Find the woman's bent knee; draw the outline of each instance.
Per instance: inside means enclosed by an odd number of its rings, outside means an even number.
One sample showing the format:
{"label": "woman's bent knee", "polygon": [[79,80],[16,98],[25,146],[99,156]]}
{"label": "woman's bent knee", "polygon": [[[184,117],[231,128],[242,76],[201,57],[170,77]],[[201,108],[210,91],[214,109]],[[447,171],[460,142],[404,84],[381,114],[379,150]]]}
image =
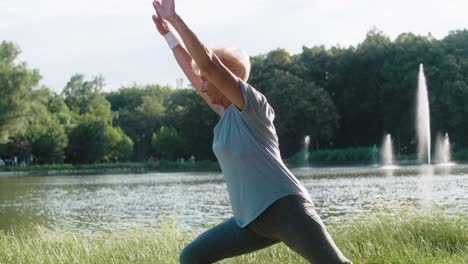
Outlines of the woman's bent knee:
{"label": "woman's bent knee", "polygon": [[198,263],[196,257],[195,251],[191,245],[192,244],[188,244],[181,252],[179,258],[181,264],[187,264]]}
{"label": "woman's bent knee", "polygon": [[211,263],[211,262],[204,254],[203,250],[197,249],[193,241],[192,243],[188,244],[181,252],[179,258],[181,264],[188,264]]}

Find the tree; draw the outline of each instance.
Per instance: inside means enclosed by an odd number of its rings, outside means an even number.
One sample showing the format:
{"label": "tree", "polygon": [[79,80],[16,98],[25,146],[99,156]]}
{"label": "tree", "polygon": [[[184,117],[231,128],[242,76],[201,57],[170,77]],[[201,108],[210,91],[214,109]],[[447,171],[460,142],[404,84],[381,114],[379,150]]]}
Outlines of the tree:
{"label": "tree", "polygon": [[309,135],[313,147],[317,148],[321,145],[328,145],[328,142],[333,139],[334,133],[338,126],[339,117],[335,107],[328,93],[322,88],[312,83],[306,82],[298,77],[286,72],[278,70],[273,70],[267,82],[261,83],[257,88],[263,91],[269,102],[272,106],[276,114],[275,122],[277,129],[282,152],[284,156],[289,156],[299,151],[305,135]]}
{"label": "tree", "polygon": [[90,115],[84,115],[76,127],[71,130],[69,137],[69,145],[67,149],[67,158],[69,162],[76,163],[90,163],[114,161],[126,161],[132,153],[133,143],[123,132],[120,128],[115,128],[100,119]]}
{"label": "tree", "polygon": [[138,160],[145,160],[151,155],[151,141],[152,135],[163,123],[163,119],[165,115],[165,109],[160,98],[149,96],[143,96],[141,104],[131,110],[124,109],[119,112],[119,118],[118,123],[126,133],[132,138],[135,143],[135,158]]}
{"label": "tree", "polygon": [[[250,83],[257,89],[265,95],[275,111],[276,115],[275,122],[283,156],[287,157],[299,151],[305,135],[310,135],[313,146],[317,148],[321,145],[328,145],[328,142],[333,139],[334,134],[338,126],[339,116],[329,94],[321,87],[317,85],[312,81],[307,81],[293,74],[292,71],[304,74],[309,72],[305,63],[301,63],[297,57],[290,57],[288,53],[282,50],[276,50],[269,53],[266,57],[260,56],[252,58],[252,77]],[[321,68],[319,71],[325,77],[325,71]]]}
{"label": "tree", "polygon": [[23,118],[24,122],[24,130],[11,135],[9,142],[9,151],[8,155],[10,158],[17,157],[19,161],[32,162],[41,164],[48,163],[59,163],[63,162],[65,155],[64,150],[67,144],[67,136],[64,128],[60,123],[57,117],[52,113],[48,111],[48,102],[52,94],[48,89],[43,87],[37,90],[31,91],[28,97],[30,101],[28,107],[27,115]]}
{"label": "tree", "polygon": [[47,104],[47,108],[49,112],[55,116],[56,116],[60,123],[62,125],[67,129],[68,129],[75,125],[79,117],[79,115],[71,111],[70,110],[64,100],[62,96],[59,95],[54,93],[50,96],[49,97]]}
{"label": "tree", "polygon": [[171,127],[162,126],[158,131],[158,132],[153,134],[152,139],[152,145],[153,151],[165,159],[173,160],[174,159],[182,156],[182,151],[184,144],[183,139],[180,137],[175,129]]}
{"label": "tree", "polygon": [[122,128],[125,133],[135,142],[133,159],[138,160],[145,160],[149,158],[151,154],[151,141],[153,133],[158,130],[163,123],[166,112],[163,101],[166,96],[171,92],[170,88],[157,85],[148,85],[143,87],[134,86],[129,88],[123,88],[116,92],[113,92],[107,95],[107,99],[112,103],[112,109],[118,113],[115,117],[114,124]]}
{"label": "tree", "polygon": [[121,128],[117,128],[107,125],[105,128],[105,136],[108,146],[108,150],[102,159],[102,161],[107,162],[127,161],[130,159],[133,152],[133,141],[129,137],[125,135]]}
{"label": "tree", "polygon": [[62,93],[66,103],[70,110],[79,115],[88,114],[94,115],[107,123],[111,124],[113,117],[110,104],[102,93],[102,88],[104,84],[104,80],[102,76],[95,77],[90,81],[85,81],[83,75],[75,74],[67,84]]}
{"label": "tree", "polygon": [[21,50],[14,43],[3,41],[0,45],[0,131],[0,143],[5,143],[10,136],[25,130],[26,122],[25,118],[27,114],[29,105],[29,96],[33,87],[37,85],[41,77],[38,70],[34,69],[28,69],[27,64],[23,62],[16,62]]}
{"label": "tree", "polygon": [[31,143],[32,152],[34,159],[34,163],[45,164],[62,163],[65,158],[65,149],[68,143],[68,139],[64,128],[55,117],[49,114],[45,114],[38,117],[39,118],[28,127],[25,136],[26,141]]}
{"label": "tree", "polygon": [[163,87],[159,85],[150,85],[152,84],[143,86],[134,85],[130,87],[123,87],[116,91],[110,93],[106,95],[106,99],[111,103],[113,111],[119,111],[124,109],[129,110],[133,110],[140,105],[141,105],[143,97],[148,96],[156,98],[162,100],[169,95],[172,91],[172,89],[168,87]]}
{"label": "tree", "polygon": [[434,128],[436,133],[443,133],[448,132],[451,140],[454,144],[454,148],[466,148],[468,145],[468,137],[465,135],[468,130],[468,119],[466,118],[468,114],[468,75],[466,74],[468,71],[468,30],[458,30],[450,32],[448,36],[441,41],[441,45],[443,57],[440,61],[440,65],[433,74],[437,81],[433,88],[431,104],[431,117],[433,116],[436,121]]}
{"label": "tree", "polygon": [[23,139],[31,144],[31,152],[34,158],[33,162],[43,164],[62,163],[65,157],[65,148],[69,142],[65,130],[65,126],[62,126],[58,117],[49,111],[49,101],[54,96],[52,92],[44,87],[34,91],[31,94],[30,112],[26,118],[28,124],[25,132],[22,136]]}
{"label": "tree", "polygon": [[194,89],[176,89],[165,100],[166,112],[165,125],[173,127],[177,130],[179,136],[186,142],[183,149],[183,156],[187,157],[193,154],[197,156],[198,159],[215,159],[214,155],[212,151],[213,129],[220,118],[205,102]]}

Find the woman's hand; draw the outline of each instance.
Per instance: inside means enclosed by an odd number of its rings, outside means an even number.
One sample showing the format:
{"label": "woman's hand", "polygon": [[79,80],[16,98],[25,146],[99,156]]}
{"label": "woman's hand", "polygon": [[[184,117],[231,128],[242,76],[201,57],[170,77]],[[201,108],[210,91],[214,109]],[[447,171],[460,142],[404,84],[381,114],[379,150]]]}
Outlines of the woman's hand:
{"label": "woman's hand", "polygon": [[159,15],[163,17],[162,18],[169,21],[170,22],[172,18],[176,17],[175,6],[175,0],[154,0],[153,4]]}
{"label": "woman's hand", "polygon": [[163,36],[170,32],[170,29],[167,23],[162,17],[159,13],[155,6],[156,14],[152,16],[153,22],[154,22],[159,33]]}

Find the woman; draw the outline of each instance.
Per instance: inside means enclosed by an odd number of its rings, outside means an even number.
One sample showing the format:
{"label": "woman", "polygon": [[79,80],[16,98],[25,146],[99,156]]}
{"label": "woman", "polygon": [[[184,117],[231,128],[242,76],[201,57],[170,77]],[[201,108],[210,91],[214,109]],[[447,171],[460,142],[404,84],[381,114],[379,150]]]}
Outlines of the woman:
{"label": "woman", "polygon": [[[315,211],[309,195],[306,190],[284,164],[280,155],[278,140],[273,122],[275,115],[265,96],[246,83],[250,69],[249,59],[245,53],[230,49],[211,50],[204,45],[176,13],[174,0],[155,0],[153,4],[156,11],[153,20],[160,34],[165,37],[179,65],[207,104],[222,117],[214,129],[213,150],[221,166],[225,179],[234,216],[220,224],[206,231],[184,248],[180,256],[180,263],[212,263],[219,260],[251,252],[282,242],[312,263],[350,263],[338,249]],[[184,42],[186,50],[179,42],[176,36],[170,31],[167,21],[173,26]]]}

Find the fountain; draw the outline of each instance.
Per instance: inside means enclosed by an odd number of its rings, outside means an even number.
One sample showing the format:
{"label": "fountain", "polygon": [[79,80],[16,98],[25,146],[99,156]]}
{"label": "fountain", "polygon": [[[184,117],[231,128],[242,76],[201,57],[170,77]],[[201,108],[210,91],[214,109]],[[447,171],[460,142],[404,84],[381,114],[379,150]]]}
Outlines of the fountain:
{"label": "fountain", "polygon": [[421,63],[419,69],[418,86],[417,97],[416,128],[417,132],[418,154],[418,158],[421,162],[429,164],[431,163],[431,148],[430,121],[429,114],[430,116],[429,108],[428,95],[426,81],[424,73],[423,65]]}
{"label": "fountain", "polygon": [[394,159],[392,143],[391,136],[390,134],[386,134],[383,141],[381,150],[380,155],[380,160],[381,166],[386,167],[390,167],[394,165]]}
{"label": "fountain", "polygon": [[434,157],[435,161],[436,164],[443,165],[450,164],[451,153],[450,152],[450,144],[448,135],[447,132],[443,138],[440,134],[437,136],[435,148],[435,153]]}
{"label": "fountain", "polygon": [[308,165],[309,153],[310,140],[310,136],[308,134],[306,137],[305,135],[304,142],[304,160],[306,164],[307,165]]}

